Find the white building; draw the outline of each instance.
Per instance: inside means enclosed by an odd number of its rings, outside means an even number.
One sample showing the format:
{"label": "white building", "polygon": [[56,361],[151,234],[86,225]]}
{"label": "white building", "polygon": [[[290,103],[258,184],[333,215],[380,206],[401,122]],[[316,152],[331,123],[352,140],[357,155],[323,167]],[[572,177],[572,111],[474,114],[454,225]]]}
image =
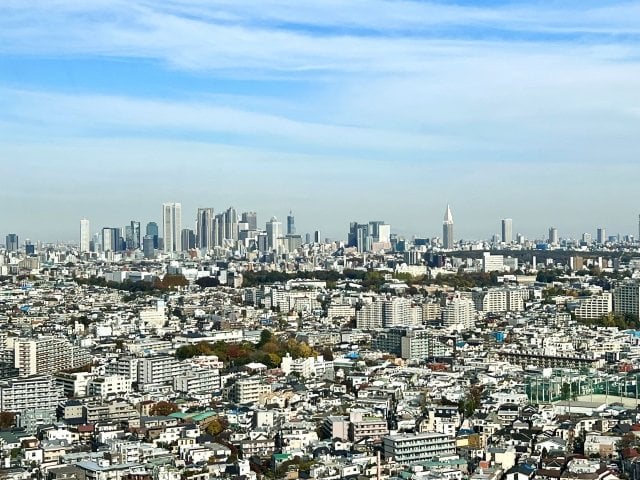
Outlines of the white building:
{"label": "white building", "polygon": [[92,358],[88,351],[72,344],[67,339],[47,336],[38,338],[22,338],[14,340],[14,350],[15,366],[21,376],[26,375],[44,374],[55,373],[60,371],[84,366],[92,362]]}
{"label": "white building", "polygon": [[80,252],[90,252],[90,241],[91,237],[90,230],[90,223],[88,219],[84,218],[80,220],[80,239],[79,248]]}
{"label": "white building", "polygon": [[182,251],[181,238],[181,203],[163,203],[163,221],[162,226],[164,246],[164,252],[178,252]]}
{"label": "white building", "polygon": [[600,294],[589,297],[580,301],[580,305],[576,308],[575,313],[577,319],[598,319],[612,312],[613,308],[613,295],[609,292],[603,292]]}
{"label": "white building", "polygon": [[461,330],[467,329],[473,326],[476,314],[476,310],[473,301],[469,299],[463,299],[459,297],[455,297],[447,301],[447,304],[442,309],[442,323],[445,328]]}
{"label": "white building", "polygon": [[271,387],[265,381],[263,377],[248,377],[239,379],[234,383],[229,391],[229,399],[234,402],[240,404],[254,403],[258,402],[261,396],[267,393],[271,392]]}
{"label": "white building", "polygon": [[96,396],[105,397],[113,395],[126,394],[132,392],[132,384],[128,377],[121,375],[109,375],[106,376],[95,378],[88,382],[87,391],[90,396]]}
{"label": "white building", "polygon": [[440,433],[422,433],[418,434],[405,434],[391,435],[383,437],[383,450],[385,459],[392,459],[401,464],[407,464],[415,462],[428,461],[435,457],[449,455],[454,455],[456,452],[456,443],[453,436]]}

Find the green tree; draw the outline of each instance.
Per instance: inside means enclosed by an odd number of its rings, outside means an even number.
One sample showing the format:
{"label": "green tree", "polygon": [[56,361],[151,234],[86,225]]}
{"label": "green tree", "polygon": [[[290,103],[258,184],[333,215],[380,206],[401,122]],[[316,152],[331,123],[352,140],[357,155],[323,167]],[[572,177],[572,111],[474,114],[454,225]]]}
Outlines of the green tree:
{"label": "green tree", "polygon": [[15,413],[6,411],[2,411],[1,413],[0,411],[0,428],[4,429],[12,427],[15,425],[15,421],[16,415]]}
{"label": "green tree", "polygon": [[273,334],[270,330],[266,329],[262,329],[260,337],[260,340],[257,345],[258,348],[261,348],[266,344],[272,341],[273,339]]}

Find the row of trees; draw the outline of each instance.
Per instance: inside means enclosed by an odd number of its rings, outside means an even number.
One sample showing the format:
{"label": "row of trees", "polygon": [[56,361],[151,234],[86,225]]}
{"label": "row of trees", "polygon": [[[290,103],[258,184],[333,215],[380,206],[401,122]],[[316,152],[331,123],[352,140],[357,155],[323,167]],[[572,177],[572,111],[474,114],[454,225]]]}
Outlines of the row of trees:
{"label": "row of trees", "polygon": [[610,313],[598,319],[582,319],[578,321],[584,324],[605,327],[617,327],[622,330],[629,329],[640,329],[640,322],[638,316],[632,314],[614,313]]}
{"label": "row of trees", "polygon": [[103,277],[99,277],[93,276],[88,279],[79,278],[75,278],[76,283],[80,284],[107,287],[134,293],[140,292],[147,293],[161,293],[179,287],[188,286],[188,280],[182,275],[171,275],[167,274],[162,279],[157,278],[152,282],[141,281],[133,282],[129,280],[125,280],[122,282],[116,282],[108,281]]}

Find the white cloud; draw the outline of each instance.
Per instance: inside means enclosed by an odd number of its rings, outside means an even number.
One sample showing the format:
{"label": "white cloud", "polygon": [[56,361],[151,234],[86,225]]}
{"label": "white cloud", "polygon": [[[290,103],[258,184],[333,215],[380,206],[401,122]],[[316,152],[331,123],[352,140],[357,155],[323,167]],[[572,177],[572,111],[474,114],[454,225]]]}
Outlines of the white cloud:
{"label": "white cloud", "polygon": [[[567,32],[604,34],[604,38],[592,40],[588,43],[609,43],[616,40],[611,33],[640,33],[640,24],[631,20],[638,17],[640,6],[633,4],[596,8],[537,6],[533,7],[513,6],[485,8],[455,6],[417,2],[361,1],[347,2],[287,2],[275,0],[263,2],[120,2],[12,2],[0,9],[0,51],[7,53],[62,55],[100,55],[159,59],[179,69],[261,74],[280,72],[299,73],[312,71],[349,72],[429,72],[429,61],[452,57],[466,57],[493,50],[530,51],[537,43],[523,43],[519,35],[502,34],[503,41],[490,40],[501,30],[534,33]],[[616,49],[609,53],[615,56],[634,55],[635,49]],[[474,28],[469,34],[463,28]]]}

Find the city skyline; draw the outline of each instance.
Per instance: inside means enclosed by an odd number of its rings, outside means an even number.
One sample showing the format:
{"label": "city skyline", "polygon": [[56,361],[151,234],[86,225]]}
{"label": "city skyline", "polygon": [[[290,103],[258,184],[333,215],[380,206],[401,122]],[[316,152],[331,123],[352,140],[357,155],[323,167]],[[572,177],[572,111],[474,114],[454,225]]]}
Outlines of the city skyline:
{"label": "city skyline", "polygon": [[[54,4],[11,2],[0,5],[0,165],[2,214],[0,228],[50,240],[75,238],[75,219],[85,216],[106,226],[125,216],[159,219],[153,206],[177,197],[189,212],[203,205],[241,204],[284,220],[289,207],[296,209],[298,232],[320,227],[332,238],[344,231],[344,218],[365,219],[372,213],[393,223],[401,234],[430,234],[437,229],[443,204],[455,205],[459,238],[485,237],[495,219],[511,217],[526,236],[541,235],[552,223],[574,237],[588,228],[583,213],[586,202],[593,225],[605,225],[609,232],[636,232],[631,219],[637,214],[634,179],[638,177],[640,64],[636,54],[638,5],[624,2],[565,2],[558,4],[448,2],[357,2],[335,8],[334,3],[262,2],[249,8],[243,1],[212,6],[179,1],[154,5],[144,2],[91,3],[62,0]],[[133,198],[145,198],[145,206],[131,209]],[[587,202],[590,194],[598,194],[598,202]]]}
{"label": "city skyline", "polygon": [[[294,227],[294,232],[289,232],[287,224],[298,225],[297,216],[289,209],[285,218],[274,215],[263,215],[254,209],[237,209],[233,206],[225,208],[199,207],[192,212],[186,209],[186,217],[181,202],[163,202],[159,220],[152,218],[137,218],[104,224],[86,217],[76,219],[76,232],[67,239],[52,239],[30,236],[16,229],[7,229],[3,235],[19,235],[22,245],[26,241],[77,243],[83,251],[88,250],[81,244],[96,235],[102,236],[104,230],[118,231],[123,240],[133,235],[134,223],[136,230],[137,247],[142,249],[142,240],[145,235],[144,227],[150,225],[163,225],[166,230],[171,232],[178,245],[170,247],[170,251],[181,251],[181,234],[183,230],[190,230],[194,235],[196,245],[199,249],[201,235],[206,235],[205,247],[212,246],[214,232],[218,231],[219,243],[225,238],[237,239],[239,222],[247,223],[251,226],[248,230],[268,231],[270,222],[277,221],[279,235],[294,233],[304,238],[308,233],[312,238],[318,230],[323,232],[321,238],[348,242],[349,226],[355,219],[345,216],[342,231],[338,231],[335,236],[326,235],[322,225],[311,226],[308,230]],[[493,224],[488,226],[484,236],[461,236],[456,232],[468,230],[457,221],[453,222],[452,206],[447,203],[445,212],[444,221],[440,221],[440,227],[436,226],[427,231],[406,234],[398,230],[394,222],[387,219],[383,221],[392,228],[389,232],[401,238],[439,238],[446,243],[446,232],[450,232],[453,244],[463,241],[491,241],[496,239],[506,244],[517,243],[517,237],[551,243],[558,243],[551,240],[552,232],[560,239],[585,240],[585,236],[602,245],[611,237],[619,236],[621,240],[626,236],[631,236],[636,240],[640,239],[640,213],[635,224],[635,231],[616,231],[600,224],[589,226],[577,233],[567,233],[564,228],[549,224],[541,232],[531,235],[524,233],[528,229],[513,229],[513,218],[497,218]],[[199,218],[206,222],[204,230],[200,231]],[[381,224],[381,221],[370,221],[365,218],[355,220]],[[166,234],[160,231],[159,237],[163,239]],[[173,212],[177,207],[177,221]],[[235,220],[227,220],[230,213]],[[236,234],[226,235],[227,230]],[[372,214],[370,218],[381,218]],[[308,225],[309,221],[303,221],[303,225]],[[519,226],[526,222],[517,221]],[[226,222],[223,227],[218,222]]]}

